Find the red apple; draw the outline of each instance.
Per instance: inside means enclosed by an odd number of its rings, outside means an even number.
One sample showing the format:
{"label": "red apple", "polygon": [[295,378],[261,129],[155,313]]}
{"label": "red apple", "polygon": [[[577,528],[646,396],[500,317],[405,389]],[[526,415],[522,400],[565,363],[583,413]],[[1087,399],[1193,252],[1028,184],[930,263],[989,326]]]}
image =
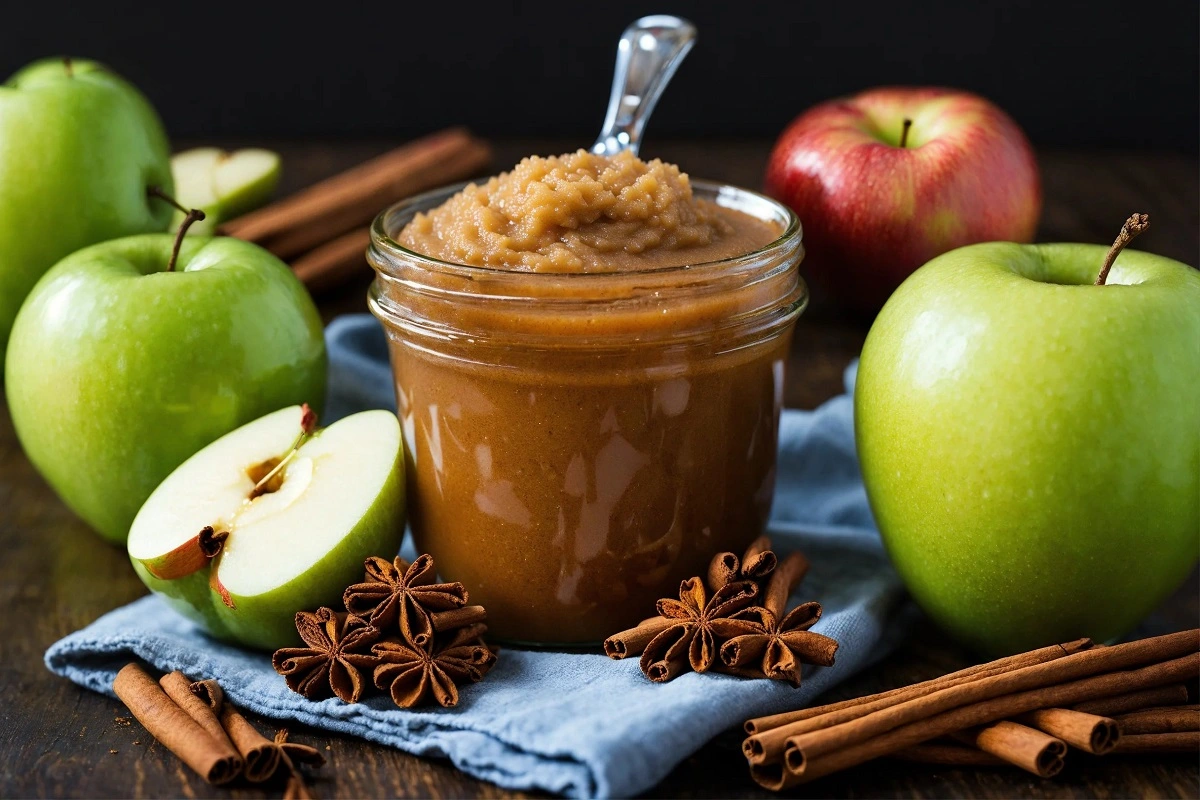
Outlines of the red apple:
{"label": "red apple", "polygon": [[964,245],[986,241],[1031,242],[1041,210],[1040,178],[1029,142],[1014,121],[991,102],[967,92],[942,88],[884,87],[820,104],[795,119],[779,138],[770,157],[765,180],[767,192],[795,209],[803,225],[807,274],[844,304],[859,311],[875,312],[907,276],[935,256]]}

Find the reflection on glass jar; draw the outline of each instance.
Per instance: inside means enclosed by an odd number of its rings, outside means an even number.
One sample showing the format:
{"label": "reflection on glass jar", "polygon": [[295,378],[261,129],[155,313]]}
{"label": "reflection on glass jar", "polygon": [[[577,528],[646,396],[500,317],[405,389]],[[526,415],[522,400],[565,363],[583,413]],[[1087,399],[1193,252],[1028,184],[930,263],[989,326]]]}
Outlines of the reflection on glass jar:
{"label": "reflection on glass jar", "polygon": [[544,644],[591,644],[652,614],[656,598],[676,593],[681,579],[702,573],[714,552],[743,549],[764,528],[772,496],[784,367],[794,323],[807,298],[796,268],[802,256],[799,224],[787,209],[759,194],[695,181],[696,195],[778,224],[781,236],[760,251],[695,266],[615,273],[523,273],[448,264],[402,249],[393,239],[415,213],[439,205],[457,186],[391,207],[375,222],[369,259],[378,272],[370,305],[387,330],[407,453],[410,522],[419,549],[433,554],[443,577],[464,582],[473,602],[487,606],[491,634],[510,641]]}

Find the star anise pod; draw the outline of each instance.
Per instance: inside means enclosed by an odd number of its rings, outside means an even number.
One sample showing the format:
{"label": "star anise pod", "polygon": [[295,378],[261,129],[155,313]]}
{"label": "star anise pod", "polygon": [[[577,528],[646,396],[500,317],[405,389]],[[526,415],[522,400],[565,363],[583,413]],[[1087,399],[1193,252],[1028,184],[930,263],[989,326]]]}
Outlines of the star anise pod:
{"label": "star anise pod", "polygon": [[380,631],[386,631],[397,624],[403,637],[418,648],[428,644],[435,633],[430,614],[465,607],[469,595],[461,583],[435,583],[436,573],[432,557],[425,553],[409,564],[398,556],[392,561],[373,556],[365,562],[365,580],[346,589],[343,598],[347,611],[365,618]]}
{"label": "star anise pod", "polygon": [[479,681],[495,663],[496,655],[478,638],[486,626],[477,625],[457,631],[444,643],[435,644],[432,639],[423,646],[415,646],[404,640],[390,639],[378,642],[371,648],[379,661],[374,671],[374,682],[377,687],[388,692],[396,705],[402,708],[414,707],[430,696],[443,707],[454,707],[458,701],[458,684]]}
{"label": "star anise pod", "polygon": [[273,668],[286,679],[289,688],[313,701],[334,695],[346,703],[358,702],[364,687],[362,670],[370,670],[378,663],[369,648],[379,637],[379,631],[357,615],[338,612],[323,607],[314,612],[299,611],[296,616],[296,627],[306,646],[299,648],[284,648],[275,652],[272,659]]}
{"label": "star anise pod", "polygon": [[312,796],[302,772],[298,769],[297,764],[306,764],[318,767],[325,763],[325,758],[316,748],[287,740],[290,732],[286,729],[281,729],[275,733],[274,745],[278,753],[280,764],[288,770],[289,775],[284,794],[284,800],[309,800]]}
{"label": "star anise pod", "polygon": [[723,640],[754,631],[753,621],[737,618],[737,613],[751,604],[760,591],[754,582],[742,581],[726,584],[709,599],[700,578],[691,578],[682,582],[678,601],[672,598],[661,598],[657,604],[658,616],[674,621],[646,644],[640,663],[643,673],[654,682],[665,682],[680,674],[689,666],[696,672],[708,671],[717,657],[720,644]]}
{"label": "star anise pod", "polygon": [[768,609],[761,609],[764,618],[753,632],[731,638],[722,645],[720,655],[724,665],[734,670],[758,668],[768,678],[785,681],[796,687],[800,686],[802,664],[832,666],[838,645],[835,639],[808,630],[820,619],[822,610],[820,603],[808,602],[798,606],[780,620]]}

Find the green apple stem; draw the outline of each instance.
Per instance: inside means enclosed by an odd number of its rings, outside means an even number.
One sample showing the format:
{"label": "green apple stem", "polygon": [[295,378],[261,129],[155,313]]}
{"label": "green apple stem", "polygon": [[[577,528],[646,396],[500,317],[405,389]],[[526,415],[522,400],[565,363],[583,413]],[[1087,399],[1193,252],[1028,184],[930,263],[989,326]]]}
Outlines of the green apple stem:
{"label": "green apple stem", "polygon": [[907,140],[910,129],[913,123],[910,118],[905,118],[903,121],[903,126],[901,135],[899,141],[898,147],[902,149],[906,147]]}
{"label": "green apple stem", "polygon": [[1135,213],[1126,220],[1106,256],[1094,285],[1100,286],[1105,285],[1108,275],[1113,264],[1123,249],[1139,235],[1149,227],[1149,218],[1147,214]]}
{"label": "green apple stem", "polygon": [[166,202],[186,215],[181,223],[176,235],[172,253],[166,271],[170,273],[174,271],[180,249],[187,230],[193,223],[204,220],[206,216],[204,212],[198,209],[187,209],[174,198],[166,193],[159,186],[148,186],[146,192],[148,197],[159,199]]}
{"label": "green apple stem", "polygon": [[275,466],[257,481],[248,497],[252,500],[272,490],[268,488],[271,481],[286,465],[293,458],[300,447],[311,438],[317,427],[317,415],[306,403],[301,406],[301,431],[286,453]]}
{"label": "green apple stem", "polygon": [[63,57],[62,61],[66,75],[70,78],[74,77],[72,59],[69,57]]}

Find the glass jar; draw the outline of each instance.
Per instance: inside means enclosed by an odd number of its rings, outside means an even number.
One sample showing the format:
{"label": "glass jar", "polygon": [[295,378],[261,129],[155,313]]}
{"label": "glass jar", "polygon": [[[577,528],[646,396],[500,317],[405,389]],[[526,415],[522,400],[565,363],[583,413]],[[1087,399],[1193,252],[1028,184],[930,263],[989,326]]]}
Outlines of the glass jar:
{"label": "glass jar", "polygon": [[394,239],[415,214],[438,206],[462,187],[446,188],[394,205],[374,222],[368,259],[377,272],[368,302],[386,329],[406,450],[409,519],[418,550],[432,554],[442,577],[468,586],[471,602],[487,606],[490,634],[513,643],[560,645],[593,644],[654,614],[656,598],[677,595],[680,580],[704,573],[713,554],[741,550],[765,528],[774,488],[778,425],[791,331],[808,298],[797,268],[803,254],[800,223],[788,208],[764,196],[730,186],[693,181],[694,195],[774,223],[782,233],[773,243],[743,256],[683,267],[612,273],[534,273],[471,267],[436,260],[403,248]]}

